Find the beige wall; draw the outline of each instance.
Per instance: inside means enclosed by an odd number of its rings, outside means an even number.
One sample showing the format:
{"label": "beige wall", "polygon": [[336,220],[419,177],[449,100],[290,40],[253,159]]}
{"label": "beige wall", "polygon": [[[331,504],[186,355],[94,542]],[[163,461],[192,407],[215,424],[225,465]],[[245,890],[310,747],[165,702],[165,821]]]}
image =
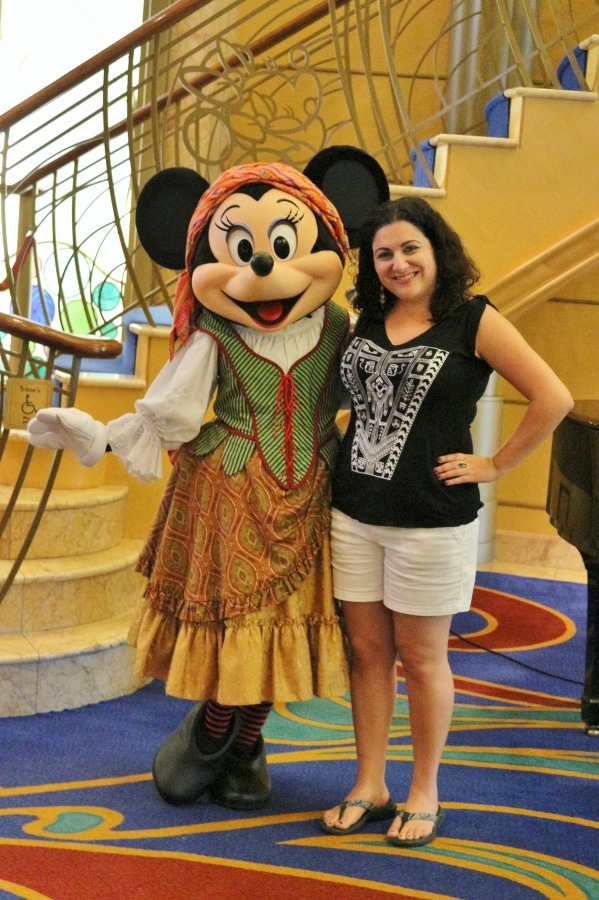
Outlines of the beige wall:
{"label": "beige wall", "polygon": [[[514,323],[528,341],[553,368],[569,388],[575,399],[599,399],[599,269],[578,284],[571,284],[570,297],[555,298],[545,302],[518,317]],[[517,469],[505,475],[498,484],[499,508],[497,526],[502,529],[550,534],[555,533],[545,512],[551,445],[550,439]],[[518,423],[525,408],[524,402],[511,387],[502,382],[500,392],[505,398],[503,423],[504,440]]]}

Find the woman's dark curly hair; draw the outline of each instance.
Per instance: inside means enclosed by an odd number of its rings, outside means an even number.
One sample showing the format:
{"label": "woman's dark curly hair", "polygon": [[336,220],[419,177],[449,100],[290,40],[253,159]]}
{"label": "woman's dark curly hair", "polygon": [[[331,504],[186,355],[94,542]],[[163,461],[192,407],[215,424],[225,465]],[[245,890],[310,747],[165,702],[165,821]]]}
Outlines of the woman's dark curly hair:
{"label": "woman's dark curly hair", "polygon": [[437,268],[436,286],[431,299],[431,317],[433,322],[438,322],[472,296],[471,288],[480,280],[480,273],[475,264],[465,250],[459,236],[440,214],[420,197],[403,197],[380,205],[365,222],[361,232],[358,269],[355,281],[355,296],[351,303],[364,320],[382,321],[397,301],[396,297],[382,287],[375,270],[373,251],[373,241],[376,232],[381,228],[399,221],[407,221],[420,230],[431,243]]}

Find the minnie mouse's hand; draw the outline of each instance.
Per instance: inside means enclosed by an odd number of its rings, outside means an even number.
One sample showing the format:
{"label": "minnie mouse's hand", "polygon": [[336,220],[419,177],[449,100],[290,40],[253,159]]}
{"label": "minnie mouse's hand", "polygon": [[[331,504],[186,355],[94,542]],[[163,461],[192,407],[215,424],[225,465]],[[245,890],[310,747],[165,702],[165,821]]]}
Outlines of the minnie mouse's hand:
{"label": "minnie mouse's hand", "polygon": [[47,408],[39,411],[30,421],[27,428],[29,442],[33,447],[55,449],[66,449],[75,455],[84,466],[92,467],[103,457],[107,447],[107,430],[105,425],[93,419],[89,414],[74,408]]}
{"label": "minnie mouse's hand", "polygon": [[495,464],[492,457],[485,457],[476,455],[459,453],[442,456],[438,458],[439,465],[434,468],[435,476],[447,485],[466,483],[486,483],[494,481],[499,477],[500,473]]}

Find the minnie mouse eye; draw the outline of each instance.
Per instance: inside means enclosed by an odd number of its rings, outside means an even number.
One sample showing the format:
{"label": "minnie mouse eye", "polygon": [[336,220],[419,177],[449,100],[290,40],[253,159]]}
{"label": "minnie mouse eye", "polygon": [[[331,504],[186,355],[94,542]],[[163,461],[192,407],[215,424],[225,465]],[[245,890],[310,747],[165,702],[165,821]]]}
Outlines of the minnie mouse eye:
{"label": "minnie mouse eye", "polygon": [[275,257],[281,260],[285,260],[294,256],[297,248],[297,236],[295,228],[287,221],[281,221],[272,230],[270,236],[270,243],[272,251]]}
{"label": "minnie mouse eye", "polygon": [[227,236],[227,244],[230,256],[237,265],[248,265],[254,253],[254,248],[251,236],[247,230],[241,227],[234,227],[229,232]]}

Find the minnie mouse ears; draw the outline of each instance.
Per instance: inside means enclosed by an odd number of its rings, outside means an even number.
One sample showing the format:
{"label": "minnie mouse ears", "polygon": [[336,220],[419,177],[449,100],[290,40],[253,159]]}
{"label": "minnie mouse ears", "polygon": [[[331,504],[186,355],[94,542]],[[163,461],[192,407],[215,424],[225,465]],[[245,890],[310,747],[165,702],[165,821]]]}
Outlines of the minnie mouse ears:
{"label": "minnie mouse ears", "polygon": [[[193,214],[202,195],[210,185],[206,180],[190,168],[174,167],[160,171],[149,180],[139,195],[136,212],[136,225],[140,242],[152,260],[163,267],[176,270],[184,268],[187,231]],[[347,232],[351,247],[358,247],[360,230],[364,221],[377,206],[389,199],[389,188],[385,174],[376,160],[360,149],[349,146],[335,146],[318,152],[302,173],[317,186],[336,208]]]}
{"label": "minnie mouse ears", "polygon": [[188,226],[194,211],[202,195],[209,186],[208,182],[192,169],[183,167],[175,167],[161,170],[149,180],[140,193],[136,210],[136,227],[141,244],[153,261],[168,269],[183,269],[185,264],[185,251]]}
{"label": "minnie mouse ears", "polygon": [[314,182],[335,206],[342,220],[347,233],[351,247],[359,246],[360,230],[365,220],[377,206],[389,200],[390,195],[387,179],[381,167],[373,157],[358,148],[347,146],[334,146],[319,152],[304,169],[304,174]]}

